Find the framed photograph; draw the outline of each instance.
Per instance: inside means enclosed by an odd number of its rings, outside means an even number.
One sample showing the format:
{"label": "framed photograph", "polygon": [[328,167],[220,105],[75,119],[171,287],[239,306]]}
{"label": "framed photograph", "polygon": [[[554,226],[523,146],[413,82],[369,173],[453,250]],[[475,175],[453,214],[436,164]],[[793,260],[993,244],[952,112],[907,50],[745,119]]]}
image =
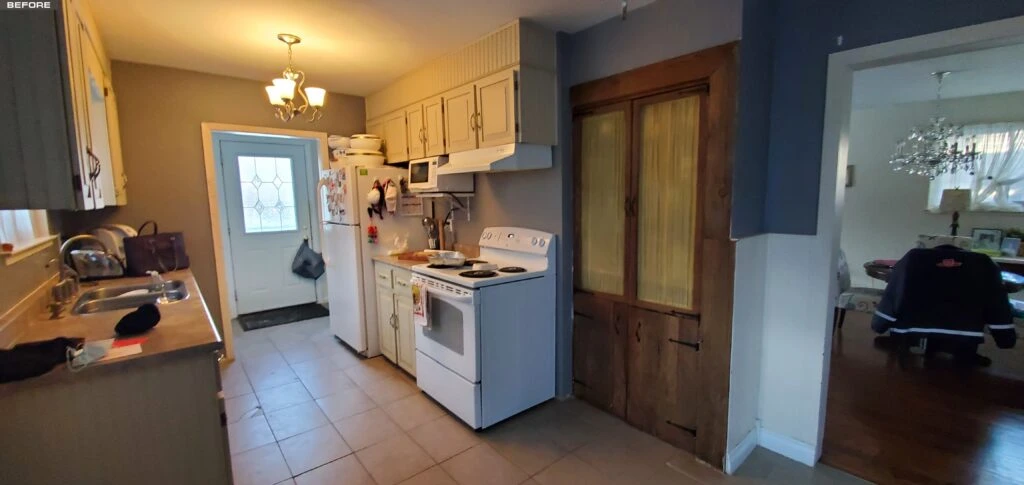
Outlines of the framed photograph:
{"label": "framed photograph", "polygon": [[975,251],[999,254],[1002,240],[1002,231],[998,229],[984,229],[976,228],[972,230],[972,249]]}
{"label": "framed photograph", "polygon": [[1001,255],[1009,257],[1017,257],[1020,249],[1021,239],[1013,237],[1006,237],[1002,239],[1001,248]]}

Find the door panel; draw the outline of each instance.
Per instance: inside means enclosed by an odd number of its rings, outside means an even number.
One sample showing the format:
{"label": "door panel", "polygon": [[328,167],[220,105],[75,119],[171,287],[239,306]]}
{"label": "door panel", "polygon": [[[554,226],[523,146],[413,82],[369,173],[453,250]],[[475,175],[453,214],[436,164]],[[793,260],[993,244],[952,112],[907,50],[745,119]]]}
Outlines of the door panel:
{"label": "door panel", "polygon": [[515,72],[510,70],[489,77],[477,82],[477,102],[479,147],[486,147],[516,142],[515,116],[516,112],[515,87]]}
{"label": "door panel", "polygon": [[696,426],[696,404],[699,400],[698,358],[697,349],[691,346],[698,343],[697,322],[661,313],[633,307],[629,310],[627,342],[628,346],[626,420],[635,426],[677,446],[690,451],[694,450]]}
{"label": "door panel", "polygon": [[398,354],[397,361],[398,365],[414,376],[416,375],[415,336],[415,330],[413,320],[413,304],[411,296],[396,295],[395,300],[395,306],[398,328]]}
{"label": "door panel", "polygon": [[383,129],[384,131],[384,140],[386,147],[386,158],[388,163],[397,163],[409,160],[409,141],[407,137],[406,115],[404,109],[387,116],[384,121]]}
{"label": "door panel", "polygon": [[405,114],[407,127],[406,132],[408,143],[408,156],[410,160],[425,157],[424,124],[422,105],[418,104],[407,108]]}
{"label": "door panel", "polygon": [[444,111],[445,129],[447,148],[446,152],[450,153],[477,149],[477,133],[471,119],[476,112],[476,92],[472,84],[452,90],[443,95],[444,103]]}
{"label": "door panel", "polygon": [[393,325],[395,316],[394,307],[394,294],[391,289],[376,285],[377,313],[380,348],[381,353],[389,360],[393,362],[397,362],[396,330]]}
{"label": "door panel", "polygon": [[623,295],[625,287],[625,265],[626,223],[625,202],[627,198],[627,113],[624,106],[613,110],[578,117],[576,130],[579,141],[579,171],[577,188],[579,237],[578,288],[590,291],[614,295]]}
{"label": "door panel", "polygon": [[310,222],[306,151],[303,146],[263,142],[219,141],[219,152],[222,169],[233,273],[238,312],[242,314],[313,302],[317,299],[314,281],[291,273],[291,262],[303,239],[310,237]]}
{"label": "door panel", "polygon": [[95,48],[84,27],[81,32],[81,49],[85,86],[85,104],[87,109],[89,149],[95,159],[92,160],[95,178],[92,182],[93,194],[97,208],[116,204],[109,132],[107,122],[107,103],[105,89],[105,75],[102,69],[102,65]]}
{"label": "door panel", "polygon": [[699,214],[697,201],[700,95],[694,94],[680,98],[642,102],[638,108],[638,134],[636,138],[639,154],[637,189],[638,206],[637,215],[637,300],[673,307],[692,310],[696,310],[695,291],[698,255],[696,237]]}
{"label": "door panel", "polygon": [[425,156],[436,156],[446,153],[445,145],[444,126],[445,122],[444,117],[443,100],[440,96],[427,101],[423,103],[424,131],[426,140],[425,149]]}
{"label": "door panel", "polygon": [[577,292],[574,297],[573,340],[573,365],[574,395],[620,417],[625,417],[626,407],[626,323],[619,305],[608,300]]}

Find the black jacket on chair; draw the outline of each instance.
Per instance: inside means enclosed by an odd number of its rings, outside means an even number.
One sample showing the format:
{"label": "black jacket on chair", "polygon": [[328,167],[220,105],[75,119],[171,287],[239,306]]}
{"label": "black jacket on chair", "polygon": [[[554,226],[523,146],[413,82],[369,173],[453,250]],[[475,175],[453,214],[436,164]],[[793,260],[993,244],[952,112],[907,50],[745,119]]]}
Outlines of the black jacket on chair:
{"label": "black jacket on chair", "polygon": [[1017,340],[1007,293],[1002,285],[1001,270],[987,255],[966,251],[950,246],[940,246],[932,249],[912,249],[896,265],[872,320],[872,329],[878,333],[911,334],[925,337],[934,336],[974,343],[983,343],[986,325],[999,348],[1012,348]]}

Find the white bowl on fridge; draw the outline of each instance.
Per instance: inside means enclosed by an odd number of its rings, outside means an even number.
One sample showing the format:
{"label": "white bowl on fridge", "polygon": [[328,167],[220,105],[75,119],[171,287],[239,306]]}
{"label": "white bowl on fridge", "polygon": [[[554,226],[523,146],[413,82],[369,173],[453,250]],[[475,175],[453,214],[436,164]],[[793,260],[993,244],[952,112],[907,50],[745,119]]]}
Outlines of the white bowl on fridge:
{"label": "white bowl on fridge", "polygon": [[350,148],[365,150],[379,151],[382,145],[382,140],[379,136],[370,134],[355,134],[350,137],[349,144]]}

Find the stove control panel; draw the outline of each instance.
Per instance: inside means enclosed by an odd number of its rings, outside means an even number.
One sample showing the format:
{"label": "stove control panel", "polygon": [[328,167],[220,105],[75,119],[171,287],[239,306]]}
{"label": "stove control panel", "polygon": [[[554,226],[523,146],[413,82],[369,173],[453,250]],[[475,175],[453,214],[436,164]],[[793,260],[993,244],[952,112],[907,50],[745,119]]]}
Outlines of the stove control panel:
{"label": "stove control panel", "polygon": [[510,227],[489,227],[482,232],[478,246],[495,248],[540,255],[546,255],[554,239],[554,234],[529,229]]}

